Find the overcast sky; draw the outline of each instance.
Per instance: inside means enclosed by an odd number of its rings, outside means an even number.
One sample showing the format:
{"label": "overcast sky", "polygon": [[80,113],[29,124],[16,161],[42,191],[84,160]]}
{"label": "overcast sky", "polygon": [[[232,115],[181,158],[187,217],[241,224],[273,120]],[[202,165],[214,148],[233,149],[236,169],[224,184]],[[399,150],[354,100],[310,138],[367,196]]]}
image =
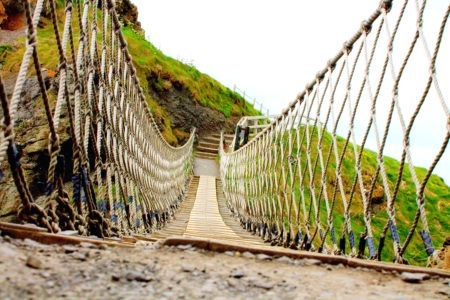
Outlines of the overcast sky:
{"label": "overcast sky", "polygon": [[202,72],[208,74],[230,88],[235,85],[269,109],[271,114],[277,114],[302,91],[307,82],[311,81],[316,73],[325,66],[327,61],[341,49],[343,42],[353,35],[360,26],[362,20],[367,18],[378,6],[379,0],[353,0],[339,1],[333,0],[309,1],[287,0],[232,0],[222,1],[200,0],[131,0],[139,7],[139,18],[149,40],[168,55],[192,63]]}
{"label": "overcast sky", "polygon": [[[265,113],[268,108],[271,114],[279,114],[304,88],[306,84],[314,80],[316,73],[324,68],[328,60],[336,55],[343,45],[360,27],[362,21],[367,19],[377,8],[380,0],[316,0],[312,1],[288,0],[163,0],[132,0],[138,7],[140,21],[148,39],[167,55],[194,65],[202,72],[208,74],[230,88],[237,87],[259,103],[263,103]],[[430,146],[428,126],[436,126],[424,119],[423,125],[415,126],[421,129],[426,128],[424,135],[419,137],[413,162],[417,165],[428,167],[433,159],[442,140],[441,134],[436,137],[436,143]],[[443,12],[450,0],[432,0],[429,4],[427,24],[441,21]],[[448,150],[435,171],[450,183],[450,155]],[[386,150],[387,154],[398,158],[402,148],[402,137],[391,136],[397,140]],[[449,68],[439,68],[444,96],[448,97]],[[450,53],[448,33],[444,39],[445,46],[440,53]],[[416,15],[414,9],[410,9],[412,25],[406,25],[414,31]],[[428,74],[425,56],[416,63],[424,63],[424,75]],[[450,55],[442,55],[444,60],[439,65],[448,65]],[[434,110],[443,110],[438,106],[430,106],[432,116]],[[413,110],[414,107],[407,102],[402,107]],[[439,123],[438,127],[445,134],[445,126]],[[375,150],[373,139],[368,145]],[[445,124],[445,113],[439,116]],[[432,27],[439,28],[439,22]],[[412,97],[405,96],[406,102]],[[397,1],[398,6],[403,2]]]}

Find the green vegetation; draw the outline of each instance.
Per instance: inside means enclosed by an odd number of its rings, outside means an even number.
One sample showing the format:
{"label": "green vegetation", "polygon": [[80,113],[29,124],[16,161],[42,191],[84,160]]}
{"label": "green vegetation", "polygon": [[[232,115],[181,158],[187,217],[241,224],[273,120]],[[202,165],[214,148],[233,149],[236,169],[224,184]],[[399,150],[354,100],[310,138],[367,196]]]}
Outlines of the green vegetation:
{"label": "green vegetation", "polygon": [[[192,102],[205,106],[222,113],[227,117],[234,117],[238,118],[245,115],[254,115],[261,114],[239,95],[207,75],[200,72],[194,66],[182,63],[165,55],[144,38],[143,32],[134,28],[133,24],[127,24],[122,31],[126,39],[130,53],[143,89],[146,94],[149,106],[155,118],[162,126],[162,134],[169,143],[176,144],[190,135],[179,128],[172,128],[170,115],[149,95],[151,91],[159,92],[170,89],[173,87],[187,96]],[[38,51],[41,65],[47,69],[51,75],[57,71],[59,54],[56,45],[53,28],[50,19],[43,18],[38,33]],[[21,38],[15,45],[5,45],[0,48],[0,61],[2,65],[1,70],[4,76],[18,72],[25,49],[25,38]],[[63,32],[64,8],[64,1],[57,1],[60,34]],[[75,13],[73,23],[74,43],[76,49],[78,45],[79,33]],[[96,39],[101,40],[100,32]],[[72,60],[69,54],[67,59]],[[101,19],[100,12],[97,17]],[[30,71],[31,76],[34,71]]]}
{"label": "green vegetation", "polygon": [[232,115],[238,116],[247,115],[254,115],[259,113],[238,94],[227,88],[209,76],[198,71],[195,66],[182,63],[170,57],[166,56],[143,37],[141,33],[137,32],[130,27],[125,27],[123,30],[124,35],[128,42],[128,47],[133,59],[139,77],[144,89],[149,89],[162,90],[171,88],[173,86],[179,89],[185,89],[193,101],[221,112],[228,117]]}
{"label": "green vegetation", "polygon": [[[318,149],[319,139],[317,128],[303,126],[297,131],[292,131],[292,139],[298,134],[298,138],[309,132],[311,137],[310,158],[311,165],[316,167],[311,176],[307,163],[307,155],[308,149],[305,138],[299,152],[297,141],[293,142],[292,156],[298,158],[300,162],[300,172],[296,164],[291,165],[287,159],[277,165],[275,174],[288,174],[286,182],[281,179],[278,190],[269,190],[269,198],[275,202],[279,210],[280,222],[287,228],[291,222],[295,231],[300,227],[304,234],[306,221],[308,218],[312,234],[315,230],[317,218],[312,200],[314,194],[319,213],[318,218],[326,231],[328,214],[325,202],[325,189],[322,190],[322,171]],[[432,240],[435,248],[440,250],[446,237],[450,237],[450,225],[448,221],[450,214],[450,188],[438,175],[432,175],[427,184],[425,191],[425,208]],[[348,204],[352,198],[350,210],[351,224],[355,237],[356,247],[358,247],[359,237],[365,230],[363,198],[358,180],[352,197],[352,187],[356,176],[354,146],[350,143],[345,149],[345,139],[337,137],[337,148],[339,157],[344,156],[340,172],[344,189],[345,200]],[[324,131],[321,152],[325,166],[330,150],[331,155],[328,167],[325,167],[326,181],[326,194],[331,208],[333,201],[333,195],[336,194],[332,213],[332,223],[334,227],[337,244],[344,231],[344,200],[338,185],[336,190],[335,185],[338,181],[336,172],[339,161],[334,155],[332,134]],[[401,243],[405,242],[417,211],[416,188],[412,179],[409,165],[405,164],[397,196],[394,204],[395,214],[395,219]],[[381,174],[375,178],[376,183],[372,197],[371,212],[370,219],[375,243],[377,248],[384,228],[388,224],[387,201],[387,193],[382,182]],[[420,220],[404,256],[410,264],[419,265],[426,265],[427,257],[420,233],[423,228]],[[363,150],[361,158],[361,169],[363,185],[366,191],[370,189],[372,180],[376,173],[378,164],[376,153],[370,150]],[[385,156],[384,161],[390,195],[392,196],[395,186],[400,166],[400,161]],[[394,257],[393,243],[391,233],[388,229],[382,255],[382,261],[393,261]],[[246,178],[246,187],[248,188],[251,181],[256,181],[267,172],[260,170],[256,176]],[[427,170],[423,168],[414,168],[420,183],[425,177]],[[288,132],[284,137],[280,137],[276,143],[282,142],[284,150],[288,149]],[[273,146],[271,154],[281,160],[281,146],[275,151]],[[348,235],[346,235],[346,253],[350,253]],[[316,248],[320,247],[319,237],[317,236],[314,244]],[[303,213],[302,196],[305,203],[306,217]],[[328,232],[326,241],[331,244],[331,236]],[[262,161],[260,157],[256,161],[256,166],[261,165]],[[292,200],[297,204],[289,209],[289,204]],[[254,201],[248,199],[249,205],[255,205]],[[293,171],[294,177],[290,177],[289,168]],[[314,189],[309,188],[311,180],[314,184]],[[299,220],[295,207],[300,211]],[[301,185],[300,173],[304,180]],[[357,147],[358,154],[361,147]],[[251,189],[246,189],[251,193]]]}

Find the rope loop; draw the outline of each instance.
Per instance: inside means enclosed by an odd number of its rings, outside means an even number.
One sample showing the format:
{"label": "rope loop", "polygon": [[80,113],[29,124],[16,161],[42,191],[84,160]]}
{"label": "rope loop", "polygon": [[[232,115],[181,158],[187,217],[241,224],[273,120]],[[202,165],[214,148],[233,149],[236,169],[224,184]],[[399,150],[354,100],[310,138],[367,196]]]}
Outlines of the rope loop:
{"label": "rope loop", "polygon": [[370,23],[366,20],[362,22],[361,27],[361,31],[366,35],[368,35],[372,29],[372,23]]}
{"label": "rope loop", "polygon": [[382,0],[380,4],[380,10],[381,8],[384,12],[389,13],[392,8],[393,0]]}

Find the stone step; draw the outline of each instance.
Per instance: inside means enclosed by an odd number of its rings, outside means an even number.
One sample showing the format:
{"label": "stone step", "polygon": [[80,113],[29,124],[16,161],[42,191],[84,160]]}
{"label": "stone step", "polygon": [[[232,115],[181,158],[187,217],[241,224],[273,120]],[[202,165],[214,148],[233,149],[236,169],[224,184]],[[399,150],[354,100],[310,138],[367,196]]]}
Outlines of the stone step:
{"label": "stone step", "polygon": [[200,147],[217,148],[218,150],[219,146],[219,143],[212,143],[208,142],[201,140],[203,141],[199,141],[198,146]]}
{"label": "stone step", "polygon": [[195,157],[199,158],[208,159],[212,159],[214,160],[217,156],[217,154],[208,153],[204,152],[196,152]]}
{"label": "stone step", "polygon": [[209,153],[218,154],[218,148],[212,148],[199,146],[198,148],[197,146],[197,150],[200,152],[205,152]]}
{"label": "stone step", "polygon": [[[204,141],[210,143],[215,143],[219,144],[220,142],[220,136],[218,137],[212,136],[208,136],[201,139],[203,140],[200,141]],[[229,144],[233,141],[234,137],[234,135],[232,138],[226,137],[225,140],[227,144]]]}

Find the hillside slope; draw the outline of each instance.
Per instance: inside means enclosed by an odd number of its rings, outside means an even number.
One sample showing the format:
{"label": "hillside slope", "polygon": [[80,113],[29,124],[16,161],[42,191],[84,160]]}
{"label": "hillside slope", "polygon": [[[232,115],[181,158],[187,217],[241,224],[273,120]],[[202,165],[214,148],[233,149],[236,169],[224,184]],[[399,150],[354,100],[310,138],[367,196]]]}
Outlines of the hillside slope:
{"label": "hillside slope", "polygon": [[[193,127],[199,130],[200,135],[213,132],[219,132],[221,128],[232,132],[236,123],[242,116],[260,114],[254,108],[239,95],[207,75],[202,73],[193,66],[185,64],[165,55],[143,37],[143,32],[137,31],[133,25],[123,27],[123,32],[128,44],[141,84],[148,96],[148,100],[153,113],[165,128],[172,128],[175,137],[180,138]],[[173,143],[172,137],[166,133],[165,137]]]}
{"label": "hillside slope", "polygon": [[[144,38],[144,33],[137,20],[137,8],[127,0],[117,1],[117,9],[121,16],[123,23],[123,33],[127,41],[129,50],[152,112],[164,136],[169,143],[175,145],[183,142],[188,135],[192,127],[197,128],[200,135],[219,131],[223,129],[230,131],[234,129],[235,124],[242,116],[260,114],[245,99],[209,76],[202,73],[193,66],[182,63],[165,55]],[[0,59],[2,76],[7,79],[17,74],[25,48],[24,39],[24,30],[18,30],[17,34],[21,36],[20,38],[1,41],[0,50]],[[38,33],[39,46],[38,50],[43,67],[49,70],[50,74],[56,74],[58,62],[58,56],[46,47],[55,43],[52,27],[49,14],[44,12],[44,16],[40,23],[40,29]],[[64,1],[56,0],[60,23],[63,19],[64,7]],[[0,29],[10,29],[7,15],[5,21],[0,25]],[[74,42],[77,47],[78,38],[76,26],[74,26]],[[5,30],[1,34],[14,37],[13,31]],[[23,13],[19,6],[15,11],[14,18]]]}
{"label": "hillside slope", "polygon": [[[128,0],[116,1],[118,12],[122,14],[123,30],[151,111],[166,140],[173,145],[181,144],[187,138],[192,127],[197,127],[199,136],[224,129],[232,130],[235,122],[243,115],[258,114],[244,99],[209,76],[201,73],[192,66],[184,64],[166,56],[143,38],[144,34],[137,23],[137,11]],[[15,129],[15,141],[22,158],[21,162],[33,196],[36,200],[45,193],[46,172],[48,165],[48,143],[49,129],[37,79],[34,71],[30,70],[21,97]],[[14,1],[0,0],[2,4],[0,8],[0,72],[6,87],[7,96],[11,97],[17,76],[25,50],[25,32],[23,16],[23,7]],[[51,104],[54,108],[58,87],[58,53],[56,41],[49,11],[45,10],[39,24],[37,49]],[[19,203],[15,186],[9,172],[9,168],[6,163],[0,166],[0,220],[15,221]],[[62,148],[61,154],[65,156],[67,161],[71,161],[72,153],[72,144],[68,114],[65,107],[62,112],[59,131]],[[64,0],[56,0],[60,32],[63,32],[64,8]],[[78,47],[79,33],[78,23],[73,22],[74,46]],[[66,167],[65,181],[71,181],[71,166]],[[23,24],[18,27],[11,27],[13,20],[15,24]],[[75,18],[79,14],[75,8]]]}

